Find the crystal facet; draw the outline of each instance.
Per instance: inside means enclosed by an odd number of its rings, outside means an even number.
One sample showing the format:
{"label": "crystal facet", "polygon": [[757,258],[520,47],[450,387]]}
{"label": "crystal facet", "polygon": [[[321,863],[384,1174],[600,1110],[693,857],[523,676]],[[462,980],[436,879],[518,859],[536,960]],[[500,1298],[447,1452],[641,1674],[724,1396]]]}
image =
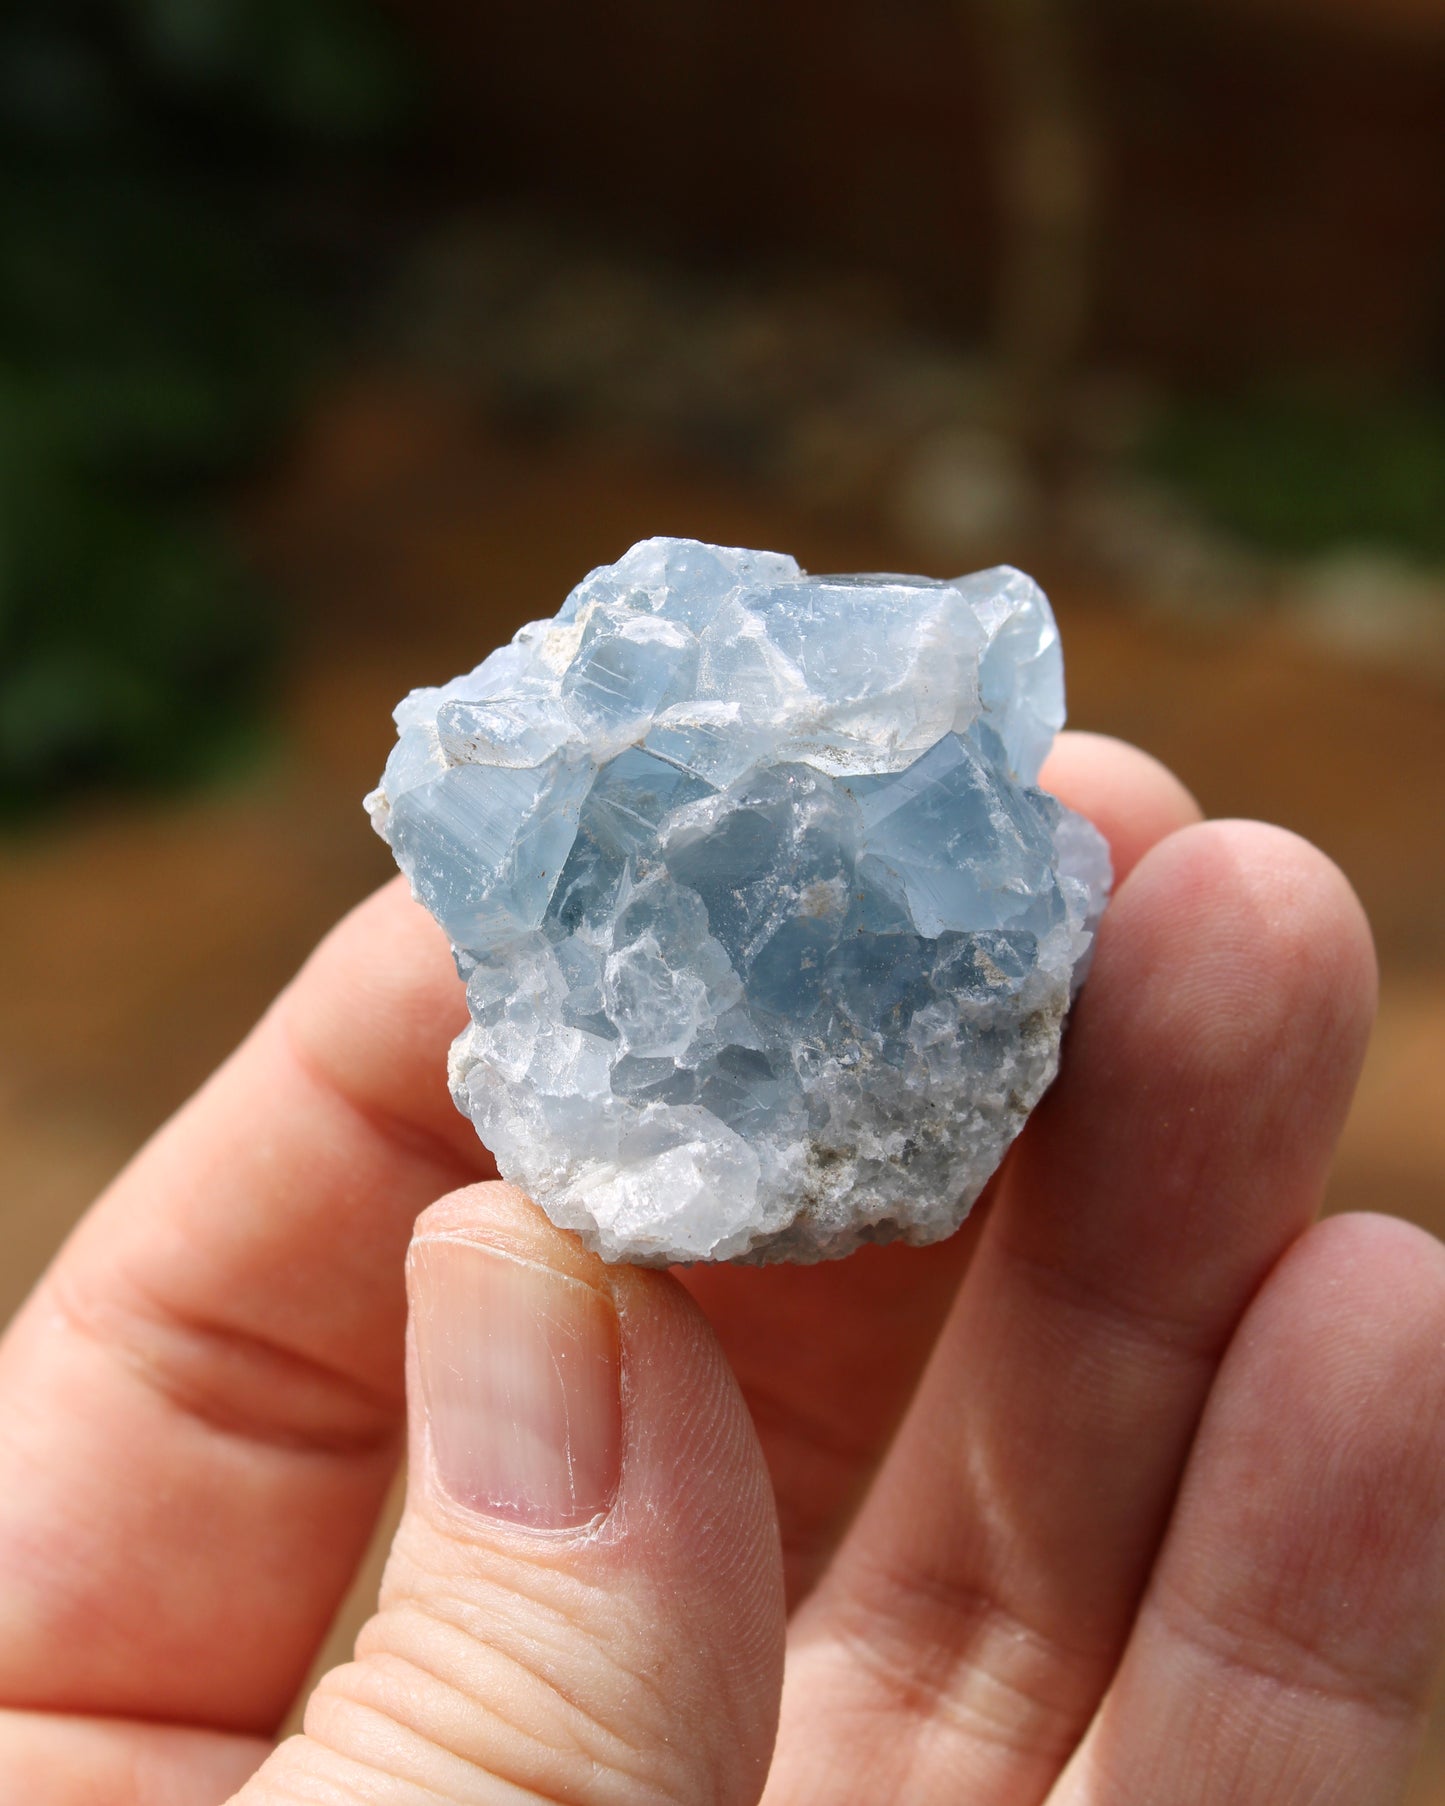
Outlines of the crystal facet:
{"label": "crystal facet", "polygon": [[1064,713],[1061,653],[1052,614],[1037,584],[1007,566],[947,582],[900,576],[809,577],[783,555],[654,538],[587,576],[551,621],[531,623],[466,677],[409,695],[395,713],[401,735],[367,808],[418,896],[446,930],[467,985],[471,1024],[452,1047],[451,1091],[510,1177],[603,1256],[649,1263],[827,1258],[881,1240],[934,1241],[955,1229],[1055,1072],[1064,1013],[1084,971],[1110,878],[1106,847],[1092,827],[1035,786]]}

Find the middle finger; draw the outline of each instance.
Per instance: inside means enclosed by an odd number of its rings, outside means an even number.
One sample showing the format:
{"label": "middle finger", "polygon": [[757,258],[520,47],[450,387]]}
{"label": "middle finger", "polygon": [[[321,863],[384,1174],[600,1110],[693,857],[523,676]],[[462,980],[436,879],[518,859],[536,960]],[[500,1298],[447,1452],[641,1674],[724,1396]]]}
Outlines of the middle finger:
{"label": "middle finger", "polygon": [[[794,1605],[809,1591],[836,1546],[906,1408],[947,1314],[987,1213],[981,1205],[959,1234],[932,1248],[867,1248],[851,1258],[808,1268],[742,1269],[724,1266],[698,1266],[681,1275],[712,1320],[742,1385],[768,1459],[779,1507],[789,1604]],[[1198,817],[1197,805],[1179,782],[1147,753],[1105,736],[1072,732],[1061,736],[1042,776],[1047,788],[1092,821],[1107,838],[1119,882],[1154,844]]]}
{"label": "middle finger", "polygon": [[893,1451],[839,1556],[797,1621],[772,1801],[903,1798],[1017,1806],[1042,1798],[1089,1719],[1117,1659],[1221,1352],[1255,1288],[1315,1211],[1373,1014],[1373,957],[1359,906],[1333,866],[1294,837],[1252,823],[1187,828],[1146,857],[1107,915],[1060,1079],[1021,1142],[954,1311]]}

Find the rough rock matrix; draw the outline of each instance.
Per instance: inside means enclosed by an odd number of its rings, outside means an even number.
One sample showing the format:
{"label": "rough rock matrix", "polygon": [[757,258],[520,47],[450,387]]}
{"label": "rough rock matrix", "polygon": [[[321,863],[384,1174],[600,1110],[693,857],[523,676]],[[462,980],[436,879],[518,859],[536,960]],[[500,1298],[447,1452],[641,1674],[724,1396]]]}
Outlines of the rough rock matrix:
{"label": "rough rock matrix", "polygon": [[552,620],[529,624],[467,676],[411,694],[395,711],[400,737],[367,808],[416,893],[450,935],[473,1020],[452,1048],[451,1089],[508,1176],[605,1257],[650,1263],[827,1258],[874,1240],[937,1240],[956,1228],[1055,1072],[1062,1022],[1110,882],[1106,849],[1094,828],[1033,786],[1064,714],[1061,654],[1049,604],[1033,581],[1007,566],[947,582],[896,576],[809,577],[781,554],[654,538],[587,576]]}

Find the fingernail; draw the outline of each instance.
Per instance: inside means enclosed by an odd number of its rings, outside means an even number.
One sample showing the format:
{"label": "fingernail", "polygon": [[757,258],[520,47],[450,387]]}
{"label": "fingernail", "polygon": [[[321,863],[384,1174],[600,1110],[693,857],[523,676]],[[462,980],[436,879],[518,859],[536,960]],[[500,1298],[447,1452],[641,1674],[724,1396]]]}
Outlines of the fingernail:
{"label": "fingernail", "polygon": [[482,1514],[535,1528],[558,1529],[585,1524],[609,1507],[620,1483],[621,1389],[618,1321],[612,1301],[592,1286],[547,1268],[462,1239],[430,1237],[414,1242],[410,1257],[413,1319],[433,1471],[441,1487],[456,1503]]}

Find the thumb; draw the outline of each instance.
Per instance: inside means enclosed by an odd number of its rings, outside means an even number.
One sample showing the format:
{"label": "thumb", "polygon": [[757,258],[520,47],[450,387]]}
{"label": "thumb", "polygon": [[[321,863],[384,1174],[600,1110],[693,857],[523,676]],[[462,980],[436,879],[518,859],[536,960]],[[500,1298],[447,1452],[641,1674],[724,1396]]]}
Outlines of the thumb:
{"label": "thumb", "polygon": [[666,1274],[602,1265],[511,1187],[493,1182],[447,1196],[418,1219],[409,1257],[410,1473],[406,1509],[387,1566],[378,1612],[359,1636],[354,1661],[326,1675],[307,1707],[304,1733],[279,1747],[238,1795],[234,1806],[293,1806],[298,1799],[396,1804],[553,1801],[582,1806],[686,1801],[748,1806],[763,1792],[781,1689],[783,1613],[777,1521],[766,1470],[746,1409],[710,1328],[680,1286]]}

